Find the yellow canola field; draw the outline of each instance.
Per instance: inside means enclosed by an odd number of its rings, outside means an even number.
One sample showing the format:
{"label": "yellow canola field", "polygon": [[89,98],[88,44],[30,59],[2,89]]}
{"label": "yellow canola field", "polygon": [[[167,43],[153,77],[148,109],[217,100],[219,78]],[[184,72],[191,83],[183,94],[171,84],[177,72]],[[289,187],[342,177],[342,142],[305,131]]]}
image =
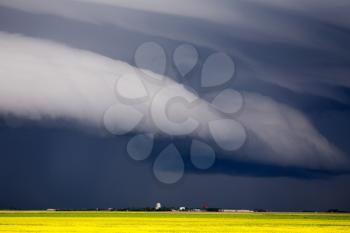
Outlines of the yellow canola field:
{"label": "yellow canola field", "polygon": [[30,232],[40,233],[67,232],[78,232],[87,233],[91,232],[108,233],[119,232],[117,233],[130,232],[202,232],[243,232],[296,233],[350,233],[350,214],[315,214],[293,213],[256,213],[242,214],[238,213],[234,214],[222,213],[183,213],[161,212],[157,213],[141,212],[55,212],[43,211],[39,212],[15,211],[0,211],[0,233],[7,233]]}

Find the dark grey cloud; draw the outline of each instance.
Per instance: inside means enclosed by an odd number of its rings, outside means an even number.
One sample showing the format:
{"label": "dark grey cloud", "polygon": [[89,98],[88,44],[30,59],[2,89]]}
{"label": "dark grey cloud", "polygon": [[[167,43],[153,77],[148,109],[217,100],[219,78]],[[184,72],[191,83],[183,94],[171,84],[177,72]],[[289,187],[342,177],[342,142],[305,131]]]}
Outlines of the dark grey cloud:
{"label": "dark grey cloud", "polygon": [[[119,172],[97,168],[94,156],[101,153],[112,154],[112,149],[101,141],[106,140],[112,144],[111,139],[92,136],[88,140],[99,142],[90,146],[85,145],[86,136],[69,132],[62,133],[75,138],[69,143],[57,133],[57,125],[52,129],[36,129],[28,136],[43,135],[38,138],[44,141],[45,135],[52,135],[52,141],[43,148],[39,139],[24,143],[30,156],[25,160],[28,168],[18,167],[15,161],[23,159],[23,151],[7,148],[20,140],[25,140],[21,133],[28,130],[20,127],[16,129],[3,128],[5,142],[12,136],[15,140],[0,150],[4,168],[3,175],[12,182],[1,180],[8,190],[1,198],[3,206],[24,206],[28,208],[35,206],[50,206],[57,197],[57,206],[72,207],[84,207],[90,202],[102,206],[150,205],[158,199],[164,200],[171,197],[177,205],[184,199],[191,205],[199,205],[194,196],[200,194],[189,186],[206,191],[206,180],[212,185],[218,182],[217,187],[243,201],[242,207],[256,207],[282,209],[326,208],[347,206],[345,195],[349,191],[340,187],[349,179],[337,171],[314,170],[296,166],[292,161],[315,164],[310,158],[317,157],[324,163],[328,163],[327,157],[349,157],[350,149],[347,142],[349,135],[346,128],[349,106],[349,64],[350,58],[348,54],[349,22],[345,13],[350,5],[345,1],[311,1],[304,3],[297,1],[226,1],[201,3],[198,11],[198,1],[175,2],[163,2],[149,6],[143,2],[131,3],[120,1],[55,1],[47,2],[34,0],[26,1],[10,1],[0,0],[0,31],[12,33],[19,33],[34,40],[44,39],[77,48],[134,65],[134,51],[144,41],[155,41],[164,47],[169,57],[180,43],[191,43],[199,50],[201,65],[211,52],[222,51],[233,57],[237,68],[235,80],[228,85],[259,100],[249,107],[249,111],[259,110],[260,114],[241,115],[242,122],[250,123],[250,143],[253,147],[238,152],[235,158],[227,159],[223,153],[213,168],[200,174],[188,164],[191,173],[176,188],[164,187],[152,181],[151,162],[144,165],[136,165],[128,160],[125,152],[121,150],[118,163],[127,164],[131,171],[140,168],[139,175],[121,168]],[[263,181],[264,185],[271,188],[271,192],[262,192],[262,188],[257,188],[259,192],[246,199],[239,195],[229,185],[236,180],[242,190],[249,190]],[[77,200],[81,193],[78,189],[90,190],[90,185],[105,192],[96,192],[76,205],[68,199]],[[288,196],[280,192],[290,184],[296,196],[305,195],[309,202],[296,197],[287,205]],[[198,87],[197,79],[200,75],[200,64],[191,73],[191,79],[185,81],[186,85]],[[167,68],[167,75],[178,81],[183,81],[170,61]],[[221,202],[211,198],[215,205],[241,206],[227,197]],[[133,185],[148,191],[147,198],[134,193]],[[54,195],[58,190],[72,190],[65,199]],[[12,114],[2,114],[10,125],[18,123]],[[280,193],[279,205],[272,203],[273,192]],[[258,193],[269,203],[267,207],[256,201]],[[270,110],[258,108],[265,101],[269,102]],[[119,177],[130,173],[131,184]],[[310,201],[312,196],[324,192],[316,201]],[[65,142],[71,151],[59,150]],[[54,159],[50,162],[42,154],[51,154]],[[268,160],[281,161],[276,165],[266,164]],[[106,179],[109,174],[111,178],[104,182],[98,179],[99,175]],[[29,184],[46,188],[32,190]],[[87,167],[92,170],[89,180],[84,180],[88,175]],[[125,137],[119,137],[115,143],[125,142]],[[187,189],[193,192],[185,195],[179,192]],[[12,167],[18,168],[20,174],[13,174]],[[115,181],[122,190],[111,187]],[[326,195],[339,198],[335,200],[326,199]],[[276,119],[269,128],[269,119]],[[140,182],[137,177],[147,174]],[[250,161],[251,156],[261,162]],[[68,174],[63,174],[68,163]],[[210,198],[205,193],[202,201]],[[67,155],[57,159],[59,153]],[[27,172],[33,175],[22,178]],[[73,153],[79,156],[74,161]],[[285,144],[281,143],[284,139],[289,141]],[[43,189],[53,189],[52,193]],[[155,189],[158,194],[152,196]],[[59,187],[52,187],[55,182]],[[118,195],[118,202],[113,198]]]}
{"label": "dark grey cloud", "polygon": [[[349,176],[340,176],[311,179],[289,178],[277,176],[271,178],[271,171],[278,168],[259,166],[245,166],[241,164],[235,164],[234,168],[243,172],[251,171],[256,176],[241,176],[239,172],[232,176],[220,174],[203,173],[186,175],[181,182],[172,186],[164,185],[155,180],[151,171],[151,163],[137,163],[126,156],[121,156],[125,151],[126,138],[118,138],[102,139],[76,131],[58,129],[54,130],[31,127],[12,129],[1,127],[0,132],[1,159],[0,168],[0,184],[2,188],[0,195],[0,208],[84,208],[152,206],[159,201],[167,206],[178,206],[182,205],[198,207],[207,202],[211,207],[242,208],[264,208],[272,210],[326,210],[331,208],[350,209],[348,198],[350,191],[346,184],[349,180]],[[213,168],[222,171],[229,161],[220,162]]]}
{"label": "dark grey cloud", "polygon": [[[126,63],[85,51],[75,49],[50,42],[6,33],[0,33],[0,47],[2,51],[0,58],[3,61],[0,66],[4,77],[1,80],[0,109],[3,114],[37,121],[66,119],[71,120],[83,125],[91,126],[102,132],[107,130],[114,133],[116,128],[130,124],[136,119],[121,105],[122,101],[116,98],[114,86],[116,82],[120,83],[123,76],[133,72],[133,68]],[[348,158],[317,131],[304,115],[297,110],[265,96],[248,93],[243,93],[244,107],[237,119],[244,125],[248,132],[248,140],[244,147],[248,151],[237,158],[287,166],[298,166],[316,169],[347,170],[349,163]],[[164,126],[162,119],[162,103],[174,94],[179,97],[190,99],[195,97],[183,87],[179,85],[175,93],[164,84],[157,88],[146,77],[139,75],[151,98],[142,105],[133,106],[138,112],[144,116],[144,121],[133,131],[139,131],[147,133],[162,133],[159,127]],[[205,125],[213,120],[227,119],[201,98],[197,108],[188,112],[184,119],[190,116]],[[176,124],[168,127],[166,132],[176,136],[179,129],[189,127]],[[210,138],[210,133],[204,129],[198,132],[200,139]],[[136,85],[122,87],[128,92],[139,91]],[[240,134],[236,132],[228,132],[225,137],[230,138]],[[113,115],[109,110],[112,105],[117,106],[115,112],[119,115]],[[162,93],[160,101],[154,101]],[[225,129],[230,125],[223,123]],[[179,112],[173,113],[178,116]]]}

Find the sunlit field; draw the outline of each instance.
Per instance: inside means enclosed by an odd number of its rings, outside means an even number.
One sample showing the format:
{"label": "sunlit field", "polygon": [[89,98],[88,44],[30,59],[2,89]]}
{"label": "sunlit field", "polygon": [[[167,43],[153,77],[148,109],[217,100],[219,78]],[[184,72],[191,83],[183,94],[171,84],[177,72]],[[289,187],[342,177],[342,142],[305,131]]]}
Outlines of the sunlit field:
{"label": "sunlit field", "polygon": [[0,211],[0,232],[6,232],[10,233],[19,232],[33,232],[37,233],[42,232],[48,233],[53,232],[82,232],[86,233],[91,232],[157,232],[277,232],[286,233],[291,232],[300,233],[304,232],[321,233],[325,233],[350,232],[350,214],[328,214],[306,213],[231,213],[189,213],[185,212],[181,213],[175,212],[61,212],[39,211]]}

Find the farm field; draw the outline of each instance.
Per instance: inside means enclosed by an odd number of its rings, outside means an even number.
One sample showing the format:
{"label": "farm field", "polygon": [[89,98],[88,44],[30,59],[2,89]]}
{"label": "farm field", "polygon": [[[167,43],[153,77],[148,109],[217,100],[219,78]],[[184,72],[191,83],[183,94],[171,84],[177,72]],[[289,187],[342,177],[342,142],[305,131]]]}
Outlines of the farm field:
{"label": "farm field", "polygon": [[299,213],[209,213],[167,212],[96,212],[92,211],[86,212],[75,212],[71,211],[67,212],[39,211],[0,211],[0,233],[35,232],[35,233],[72,232],[97,232],[101,233],[106,232],[111,233],[116,232],[120,233],[127,232],[244,232],[299,233],[307,232],[318,233],[350,233],[350,214]]}

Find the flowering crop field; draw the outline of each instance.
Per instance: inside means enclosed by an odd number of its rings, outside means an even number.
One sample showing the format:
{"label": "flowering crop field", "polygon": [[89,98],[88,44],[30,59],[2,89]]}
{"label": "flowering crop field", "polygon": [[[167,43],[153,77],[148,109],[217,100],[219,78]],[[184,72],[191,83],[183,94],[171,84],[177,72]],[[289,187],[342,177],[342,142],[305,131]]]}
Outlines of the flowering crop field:
{"label": "flowering crop field", "polygon": [[307,232],[318,233],[350,233],[350,214],[299,213],[205,213],[175,212],[133,212],[71,211],[67,212],[61,211],[0,211],[0,232],[4,233],[27,232],[44,233],[62,232],[66,233],[71,232],[80,232],[84,233],[95,232],[101,233],[106,232],[111,233],[116,232],[120,233],[127,232],[218,232],[240,232],[299,233]]}

